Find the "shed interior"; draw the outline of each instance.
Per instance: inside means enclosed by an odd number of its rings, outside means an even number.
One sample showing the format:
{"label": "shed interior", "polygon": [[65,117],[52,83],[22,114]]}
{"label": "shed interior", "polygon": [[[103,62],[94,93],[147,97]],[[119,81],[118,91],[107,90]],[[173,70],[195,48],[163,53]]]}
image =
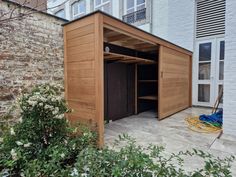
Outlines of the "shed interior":
{"label": "shed interior", "polygon": [[104,29],[103,33],[104,39],[104,87],[104,118],[107,122],[112,121],[148,110],[152,110],[157,112],[158,86],[158,52],[159,46],[124,34],[120,32],[105,28]]}

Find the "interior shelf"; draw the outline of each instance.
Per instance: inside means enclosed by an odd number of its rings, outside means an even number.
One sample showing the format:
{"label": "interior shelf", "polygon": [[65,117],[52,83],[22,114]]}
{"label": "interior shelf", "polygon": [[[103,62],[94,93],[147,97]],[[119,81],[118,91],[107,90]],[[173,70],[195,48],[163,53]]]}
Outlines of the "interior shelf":
{"label": "interior shelf", "polygon": [[108,52],[104,52],[104,59],[106,60],[110,60],[117,61],[125,63],[131,63],[146,64],[155,64],[156,62],[152,60],[148,59],[141,58],[137,57],[130,56],[121,54]]}
{"label": "interior shelf", "polygon": [[148,100],[157,100],[157,96],[155,95],[150,95],[146,96],[142,96],[138,97],[139,99]]}
{"label": "interior shelf", "polygon": [[156,80],[138,80],[138,82],[145,83],[154,83],[158,81]]}

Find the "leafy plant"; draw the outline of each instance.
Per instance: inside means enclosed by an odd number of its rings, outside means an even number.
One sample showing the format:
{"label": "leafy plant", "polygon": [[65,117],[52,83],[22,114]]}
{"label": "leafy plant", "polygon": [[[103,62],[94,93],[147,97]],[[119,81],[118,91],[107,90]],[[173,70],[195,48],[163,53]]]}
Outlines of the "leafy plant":
{"label": "leafy plant", "polygon": [[[226,159],[215,158],[210,154],[197,150],[182,152],[175,154],[167,155],[163,147],[154,145],[150,145],[146,148],[136,145],[135,140],[127,135],[119,136],[119,139],[113,148],[106,148],[99,150],[89,147],[83,150],[79,155],[76,162],[74,170],[74,176],[84,176],[93,177],[97,176],[102,177],[148,177],[160,176],[167,177],[173,176],[178,177],[205,177],[209,176],[216,177],[231,177],[230,166],[231,162],[233,162],[234,156],[225,158]],[[194,158],[199,157],[206,161],[201,168],[191,172],[186,172],[184,169],[184,162],[183,158],[187,156],[192,156],[194,160]],[[116,147],[120,144],[125,144],[125,146],[118,148]]]}
{"label": "leafy plant", "polygon": [[96,141],[95,134],[83,127],[83,132],[77,133],[76,129],[70,127],[67,119],[65,119],[64,114],[70,112],[61,95],[61,87],[46,84],[46,85],[37,86],[29,93],[24,93],[19,100],[19,104],[21,109],[21,115],[20,122],[11,127],[9,131],[4,133],[4,135],[1,139],[0,152],[0,171],[9,175],[16,176],[21,174],[21,176],[25,175],[30,176],[47,176],[64,173],[68,172],[67,166],[74,163],[75,160],[80,151],[87,146],[94,146]]}
{"label": "leafy plant", "polygon": [[[134,139],[125,134],[119,137],[112,148],[105,147],[99,150],[96,145],[96,134],[87,127],[80,125],[76,128],[72,128],[63,115],[70,112],[62,96],[60,87],[46,84],[34,88],[31,92],[23,94],[19,100],[19,104],[21,109],[21,117],[19,122],[9,128],[0,139],[0,176],[9,177],[9,176],[46,177],[56,176],[95,177],[155,177],[153,176],[174,177],[231,177],[230,167],[234,159],[233,156],[222,159],[214,157],[210,154],[197,150],[183,152],[167,155],[163,147],[152,145],[146,147],[138,146]],[[184,158],[187,156],[194,157],[199,157],[203,159],[202,168],[189,172],[184,171]]]}

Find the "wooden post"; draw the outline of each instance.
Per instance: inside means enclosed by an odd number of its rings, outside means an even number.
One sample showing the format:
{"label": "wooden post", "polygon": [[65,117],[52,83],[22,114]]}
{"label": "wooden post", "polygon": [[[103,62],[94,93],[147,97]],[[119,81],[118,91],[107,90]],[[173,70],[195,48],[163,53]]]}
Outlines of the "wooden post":
{"label": "wooden post", "polygon": [[137,89],[138,85],[138,67],[136,63],[135,65],[135,114],[138,114],[138,87]]}
{"label": "wooden post", "polygon": [[104,73],[103,44],[103,18],[102,14],[97,13],[94,17],[95,19],[95,47],[95,96],[95,101],[96,99],[95,105],[96,109],[95,114],[95,118],[97,123],[98,137],[98,143],[101,148],[104,144]]}

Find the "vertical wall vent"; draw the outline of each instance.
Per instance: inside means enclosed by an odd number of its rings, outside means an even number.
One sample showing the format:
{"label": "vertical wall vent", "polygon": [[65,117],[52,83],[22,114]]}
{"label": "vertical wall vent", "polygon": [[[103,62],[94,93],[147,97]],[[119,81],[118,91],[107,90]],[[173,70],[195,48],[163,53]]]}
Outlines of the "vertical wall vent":
{"label": "vertical wall vent", "polygon": [[224,34],[225,32],[225,0],[199,0],[197,1],[197,5],[196,24],[196,37],[198,38],[216,35]]}

